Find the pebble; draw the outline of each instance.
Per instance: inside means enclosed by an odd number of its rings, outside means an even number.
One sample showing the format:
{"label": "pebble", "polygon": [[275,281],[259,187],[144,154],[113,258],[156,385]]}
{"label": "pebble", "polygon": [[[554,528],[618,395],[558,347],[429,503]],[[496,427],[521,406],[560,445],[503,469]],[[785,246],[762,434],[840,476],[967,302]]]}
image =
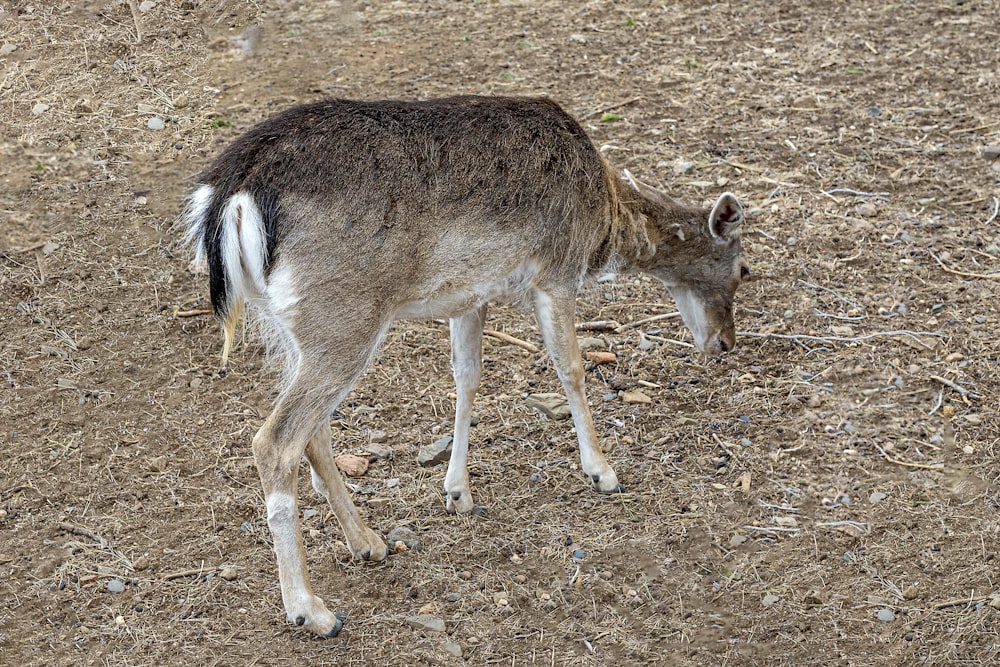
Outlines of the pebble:
{"label": "pebble", "polygon": [[351,477],[359,477],[363,475],[367,472],[369,465],[369,458],[352,454],[344,453],[335,457],[335,463],[344,473]]}
{"label": "pebble", "polygon": [[136,571],[143,571],[149,567],[149,559],[145,556],[139,556],[133,563],[133,569]]}
{"label": "pebble", "polygon": [[514,576],[514,582],[522,585],[526,583],[527,579],[526,575],[522,574],[519,574]]}
{"label": "pebble", "polygon": [[730,538],[729,542],[730,546],[737,547],[747,542],[748,538],[743,535],[735,534]]}
{"label": "pebble", "polygon": [[649,396],[638,390],[628,390],[621,393],[622,401],[627,404],[643,404],[647,405],[652,403],[652,400]]}
{"label": "pebble", "polygon": [[888,496],[884,493],[880,492],[873,492],[869,497],[869,502],[874,505],[885,499]]}
{"label": "pebble", "polygon": [[369,432],[369,441],[372,443],[384,443],[388,441],[389,435],[386,431],[382,430],[373,430]]}
{"label": "pebble", "polygon": [[550,418],[559,420],[571,417],[571,412],[566,398],[563,394],[555,393],[541,393],[539,394],[530,394],[525,398],[525,402],[528,407],[538,410]]}
{"label": "pebble", "polygon": [[145,0],[137,7],[141,13],[146,13],[156,6],[156,2],[152,0]]}
{"label": "pebble", "polygon": [[607,348],[607,344],[599,338],[591,337],[580,339],[579,344],[581,351],[593,350],[597,349],[602,350]]}
{"label": "pebble", "polygon": [[37,103],[32,107],[31,112],[35,115],[39,115],[47,111],[51,107],[47,104],[43,103]]}
{"label": "pebble", "polygon": [[674,163],[673,168],[674,173],[684,175],[692,174],[695,171],[696,167],[695,163],[684,160],[679,160]]}
{"label": "pebble", "polygon": [[982,154],[985,160],[994,160],[1000,158],[1000,146],[988,146],[983,148]]}
{"label": "pebble", "polygon": [[121,593],[125,591],[125,583],[118,579],[111,579],[107,584],[108,590],[113,593]]}
{"label": "pebble", "polygon": [[400,526],[392,529],[387,536],[387,541],[391,544],[402,541],[408,549],[416,549],[419,545],[419,541],[414,531],[404,526]]}
{"label": "pebble", "polygon": [[461,593],[453,592],[449,592],[444,595],[445,600],[449,602],[456,602],[461,601],[462,597]]}
{"label": "pebble", "polygon": [[586,553],[584,549],[577,549],[573,551],[572,557],[575,559],[580,560],[585,557]]}
{"label": "pebble", "polygon": [[798,242],[798,241],[797,237],[793,236],[789,237],[788,237],[786,241],[786,245],[791,246],[795,246]]}
{"label": "pebble", "polygon": [[223,579],[227,581],[232,581],[236,579],[238,575],[236,569],[232,567],[224,567],[220,572],[219,576]]}
{"label": "pebble", "polygon": [[431,444],[422,446],[419,450],[417,460],[420,466],[429,466],[448,461],[451,455],[452,449],[452,436],[444,436]]}
{"label": "pebble", "polygon": [[444,620],[431,614],[419,614],[417,615],[408,617],[404,620],[408,626],[414,629],[429,632],[445,633],[446,629]]}
{"label": "pebble", "polygon": [[772,594],[767,594],[762,600],[762,605],[766,607],[770,607],[777,603],[781,599],[777,596]]}
{"label": "pebble", "polygon": [[164,129],[165,125],[164,121],[161,118],[153,116],[147,120],[147,127],[151,130],[158,131]]}
{"label": "pebble", "polygon": [[967,415],[962,415],[962,419],[969,424],[975,426],[981,425],[982,421],[981,417],[977,414],[965,414]]}
{"label": "pebble", "polygon": [[460,645],[451,641],[447,641],[449,642],[445,642],[444,647],[445,652],[454,657],[459,658],[463,657],[463,651]]}
{"label": "pebble", "polygon": [[4,43],[0,48],[0,56],[8,55],[16,50],[16,45],[9,43]]}
{"label": "pebble", "polygon": [[387,445],[379,443],[371,443],[365,447],[365,451],[369,453],[375,460],[388,460],[393,458],[393,451],[391,447]]}
{"label": "pebble", "polygon": [[861,204],[857,207],[857,213],[863,217],[873,217],[877,215],[877,208],[871,203],[866,202]]}
{"label": "pebble", "polygon": [[471,580],[473,575],[470,571],[466,570],[459,573],[458,576],[461,579],[467,581]]}
{"label": "pebble", "polygon": [[890,609],[886,608],[881,608],[877,613],[877,617],[879,621],[884,622],[890,622],[895,620],[896,616],[894,612]]}
{"label": "pebble", "polygon": [[1000,609],[1000,595],[996,595],[990,599],[989,606],[994,609]]}

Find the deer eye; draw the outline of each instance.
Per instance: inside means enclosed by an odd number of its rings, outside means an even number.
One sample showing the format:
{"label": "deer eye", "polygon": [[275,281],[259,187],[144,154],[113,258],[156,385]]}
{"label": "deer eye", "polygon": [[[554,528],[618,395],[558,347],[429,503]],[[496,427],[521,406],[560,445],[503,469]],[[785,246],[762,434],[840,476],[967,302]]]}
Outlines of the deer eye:
{"label": "deer eye", "polygon": [[741,280],[745,280],[750,277],[751,273],[749,267],[743,265],[740,270]]}

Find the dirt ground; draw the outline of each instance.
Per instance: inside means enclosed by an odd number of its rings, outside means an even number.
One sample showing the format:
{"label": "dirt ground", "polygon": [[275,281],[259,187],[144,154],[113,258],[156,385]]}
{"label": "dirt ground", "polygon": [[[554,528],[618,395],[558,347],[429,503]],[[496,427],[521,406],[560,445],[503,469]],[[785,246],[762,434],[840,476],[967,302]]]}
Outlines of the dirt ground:
{"label": "dirt ground", "polygon": [[[524,0],[506,2],[165,0],[142,2],[83,0],[0,0],[0,659],[3,665],[458,665],[991,665],[1000,662],[999,307],[1000,164],[983,150],[1000,144],[998,3],[985,1],[640,2]],[[338,451],[363,453],[373,430],[385,431],[394,455],[350,482],[364,517],[381,534],[401,525],[415,530],[420,545],[379,565],[351,562],[337,524],[302,476],[300,500],[314,588],[348,620],[339,638],[320,641],[285,623],[250,441],[269,409],[274,381],[251,331],[235,349],[228,375],[217,372],[222,336],[208,308],[207,279],[196,273],[172,226],[196,175],[227,141],[277,109],[326,96],[423,98],[464,92],[549,95],[579,118],[609,161],[687,201],[704,202],[732,189],[749,207],[745,241],[756,278],[738,294],[739,349],[716,361],[700,359],[677,318],[597,333],[618,356],[615,364],[588,367],[588,391],[607,455],[630,492],[618,497],[595,494],[583,479],[569,423],[549,421],[524,405],[527,392],[561,391],[547,357],[489,338],[470,465],[480,516],[448,516],[442,494],[443,466],[420,468],[416,450],[450,431],[453,405],[446,322],[411,322],[395,326],[379,358],[332,420]],[[669,298],[643,275],[589,286],[579,300],[579,321],[633,322],[674,311]],[[541,345],[531,317],[500,305],[486,326]],[[445,620],[446,634],[413,630],[404,619],[421,611]],[[649,405],[622,402],[628,388],[651,397]]]}

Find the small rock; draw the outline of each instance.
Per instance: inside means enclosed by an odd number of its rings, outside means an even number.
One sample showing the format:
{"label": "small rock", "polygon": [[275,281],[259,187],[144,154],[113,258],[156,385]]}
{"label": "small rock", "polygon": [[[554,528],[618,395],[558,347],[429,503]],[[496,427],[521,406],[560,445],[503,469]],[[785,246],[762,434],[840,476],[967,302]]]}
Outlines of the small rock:
{"label": "small rock", "polygon": [[989,606],[994,609],[1000,609],[1000,595],[996,595],[990,599]]}
{"label": "small rock", "polygon": [[194,377],[189,383],[190,388],[197,388],[203,384],[203,378],[199,377]]}
{"label": "small rock", "polygon": [[573,551],[572,557],[577,560],[582,560],[586,554],[585,550],[581,549],[577,549]]}
{"label": "small rock", "polygon": [[762,600],[762,605],[766,607],[770,607],[777,603],[781,599],[777,596],[772,594],[767,594]]}
{"label": "small rock", "polygon": [[232,567],[224,567],[220,572],[219,576],[223,579],[228,581],[232,581],[236,579],[238,575],[236,569]]}
{"label": "small rock", "polygon": [[637,390],[628,390],[622,392],[622,401],[627,404],[643,404],[647,405],[652,403],[652,399],[641,391]]}
{"label": "small rock", "polygon": [[729,541],[730,546],[737,547],[747,542],[748,538],[744,535],[734,534]]}
{"label": "small rock", "polygon": [[987,160],[994,160],[1000,158],[1000,146],[988,146],[983,148],[982,154],[983,158]]}
{"label": "small rock", "polygon": [[448,461],[451,455],[452,449],[452,436],[443,436],[431,444],[420,447],[417,459],[419,465],[424,466],[431,466]]}
{"label": "small rock", "polygon": [[912,600],[916,598],[919,594],[919,589],[916,585],[911,585],[902,590],[904,600]]}
{"label": "small rock", "polygon": [[151,130],[158,131],[164,129],[165,125],[164,121],[161,118],[153,116],[147,120],[147,127]]}
{"label": "small rock", "polygon": [[961,361],[965,359],[964,354],[959,352],[955,352],[947,355],[944,360],[947,362],[956,362]]}
{"label": "small rock", "polygon": [[458,576],[461,579],[467,581],[471,580],[473,576],[471,572],[471,571],[466,570],[459,573]]}
{"label": "small rock", "polygon": [[145,556],[141,556],[133,562],[133,567],[134,571],[141,571],[146,570],[149,566],[149,559]]}
{"label": "small rock", "polygon": [[606,351],[587,351],[584,356],[588,360],[598,364],[606,364],[615,363],[617,360],[617,356],[614,352]]}
{"label": "small rock", "polygon": [[885,499],[888,496],[884,493],[880,492],[873,492],[869,497],[869,502],[874,505]]}
{"label": "small rock", "polygon": [[81,98],[74,103],[73,112],[79,114],[92,114],[94,111],[94,106],[92,101],[86,98]]}
{"label": "small rock", "polygon": [[335,456],[335,463],[344,473],[351,477],[359,477],[363,475],[367,472],[369,465],[369,458],[346,453]]}
{"label": "small rock", "polygon": [[107,588],[110,592],[115,593],[121,593],[125,591],[125,584],[121,580],[117,579],[111,579],[107,584]]}
{"label": "small rock", "polygon": [[531,394],[525,398],[525,402],[528,407],[538,410],[547,416],[552,419],[565,419],[571,417],[571,412],[566,398],[563,394],[553,393],[543,393],[539,394]]}
{"label": "small rock", "polygon": [[365,451],[369,453],[371,457],[377,460],[388,460],[393,458],[393,451],[391,447],[387,445],[379,443],[370,443],[365,447]]}
{"label": "small rock", "polygon": [[797,237],[793,236],[786,238],[786,245],[791,246],[795,246],[798,242],[798,241]]}
{"label": "small rock", "polygon": [[50,107],[50,105],[43,103],[36,103],[31,110],[32,114],[36,115],[40,115],[46,112]]}
{"label": "small rock", "polygon": [[402,542],[409,549],[415,549],[420,546],[415,532],[411,529],[404,526],[400,526],[392,529],[387,536],[387,541],[391,544],[398,542]]}
{"label": "small rock", "polygon": [[430,614],[418,614],[418,615],[407,617],[405,620],[406,624],[413,629],[428,632],[444,633],[446,629],[444,620]]}
{"label": "small rock", "polygon": [[981,417],[977,414],[964,414],[961,418],[970,425],[977,426],[981,425],[982,421]]}
{"label": "small rock", "polygon": [[692,162],[684,160],[677,160],[672,167],[674,173],[682,175],[688,175],[693,173],[696,168],[696,164]]}
{"label": "small rock", "polygon": [[870,203],[866,202],[859,205],[856,210],[859,215],[863,217],[870,218],[876,216],[878,212],[876,207]]}
{"label": "small rock", "polygon": [[581,351],[594,350],[604,350],[607,348],[607,344],[599,338],[591,337],[580,339],[579,344]]}
{"label": "small rock", "polygon": [[15,51],[17,47],[13,44],[9,43],[4,43],[0,48],[0,56],[4,56],[9,54]]}
{"label": "small rock", "polygon": [[456,602],[461,601],[462,597],[461,593],[454,592],[446,593],[444,597],[446,601],[451,602]]}
{"label": "small rock", "polygon": [[388,441],[389,435],[386,431],[382,430],[373,430],[369,432],[369,439],[370,443],[384,443]]}
{"label": "small rock", "polygon": [[145,0],[137,7],[141,13],[146,13],[156,6],[157,3],[152,0]]}
{"label": "small rock", "polygon": [[452,641],[447,641],[444,645],[445,652],[454,657],[459,658],[463,658],[463,651],[460,645]]}
{"label": "small rock", "polygon": [[877,613],[877,617],[880,622],[890,622],[895,620],[896,616],[894,612],[890,609],[886,608],[881,608]]}

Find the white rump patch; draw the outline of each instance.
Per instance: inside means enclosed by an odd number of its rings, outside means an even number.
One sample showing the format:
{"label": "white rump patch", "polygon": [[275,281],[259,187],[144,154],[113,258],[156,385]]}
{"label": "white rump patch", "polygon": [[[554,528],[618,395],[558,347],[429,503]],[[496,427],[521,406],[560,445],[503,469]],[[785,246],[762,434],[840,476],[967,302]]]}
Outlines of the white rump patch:
{"label": "white rump patch", "polygon": [[235,297],[254,298],[265,291],[264,270],[266,247],[266,237],[260,212],[251,195],[243,191],[233,195],[228,201],[222,214],[221,237],[221,253],[230,293]]}

